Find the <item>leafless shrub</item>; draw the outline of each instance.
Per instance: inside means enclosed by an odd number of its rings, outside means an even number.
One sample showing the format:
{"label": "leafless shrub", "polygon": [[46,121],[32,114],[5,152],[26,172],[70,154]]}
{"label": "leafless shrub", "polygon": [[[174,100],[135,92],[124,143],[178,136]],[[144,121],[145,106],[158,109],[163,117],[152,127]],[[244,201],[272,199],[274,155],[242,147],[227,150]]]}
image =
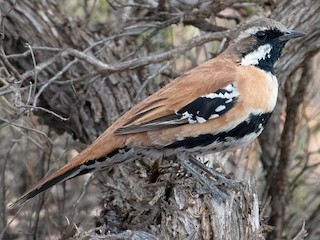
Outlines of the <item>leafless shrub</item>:
{"label": "leafless shrub", "polygon": [[[209,239],[305,239],[307,229],[310,238],[318,238],[320,234],[316,224],[319,219],[319,193],[317,189],[319,165],[319,110],[317,88],[319,84],[319,58],[320,40],[319,18],[320,4],[318,0],[270,1],[171,1],[83,1],[83,7],[73,8],[72,1],[67,1],[64,5],[54,1],[0,1],[1,10],[0,79],[0,146],[1,150],[0,233],[3,238],[120,239],[166,239],[170,238]],[[225,201],[219,201],[189,174],[180,168],[176,159],[145,159],[113,168],[101,173],[95,178],[85,176],[60,185],[29,203],[18,212],[7,207],[9,203],[50,170],[62,165],[75,154],[74,149],[81,150],[131,106],[159,88],[182,72],[221,52],[227,45],[231,33],[228,29],[240,23],[253,14],[263,16],[271,16],[288,26],[306,31],[309,36],[288,46],[277,68],[279,79],[284,82],[277,110],[258,144],[235,154],[215,156],[213,171],[219,171],[219,176],[235,184],[244,179],[242,187],[236,189],[230,185],[215,184],[225,195]],[[210,178],[210,173],[204,173]]]}

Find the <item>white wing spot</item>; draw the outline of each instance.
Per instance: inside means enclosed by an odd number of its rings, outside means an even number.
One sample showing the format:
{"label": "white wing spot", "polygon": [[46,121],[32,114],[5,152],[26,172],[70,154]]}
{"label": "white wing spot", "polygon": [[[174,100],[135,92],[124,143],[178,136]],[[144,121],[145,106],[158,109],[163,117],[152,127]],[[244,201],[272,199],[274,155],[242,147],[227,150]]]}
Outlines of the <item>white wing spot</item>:
{"label": "white wing spot", "polygon": [[181,119],[188,119],[188,122],[191,124],[198,122],[197,121],[193,119],[193,115],[186,111],[186,112],[183,113]]}
{"label": "white wing spot", "polygon": [[219,95],[215,93],[211,93],[203,96],[202,97],[210,98],[213,99],[219,97]]}
{"label": "white wing spot", "polygon": [[202,117],[196,116],[196,118],[197,122],[202,123],[206,122],[206,119]]}
{"label": "white wing spot", "polygon": [[232,84],[228,84],[230,85],[227,85],[224,89],[230,92],[234,91],[236,89],[234,85]]}
{"label": "white wing spot", "polygon": [[[236,98],[240,95],[236,86],[236,84],[232,83],[225,87],[216,91],[216,92],[201,96],[201,98],[205,98],[214,100],[216,98],[220,100],[224,100],[225,104],[230,104]],[[218,118],[220,116],[218,113],[225,110],[228,106],[222,104],[215,108],[214,112],[212,108],[212,113],[209,118],[205,118],[202,114],[200,110],[191,113],[187,111],[181,114],[181,116],[180,120],[185,119],[187,119],[190,124],[197,123],[203,123],[210,119]],[[178,114],[178,112],[175,113]]]}
{"label": "white wing spot", "polygon": [[208,118],[211,119],[218,118],[220,116],[217,114],[213,114]]}
{"label": "white wing spot", "polygon": [[215,110],[215,112],[220,112],[226,109],[226,106],[225,105],[222,105],[218,106]]}

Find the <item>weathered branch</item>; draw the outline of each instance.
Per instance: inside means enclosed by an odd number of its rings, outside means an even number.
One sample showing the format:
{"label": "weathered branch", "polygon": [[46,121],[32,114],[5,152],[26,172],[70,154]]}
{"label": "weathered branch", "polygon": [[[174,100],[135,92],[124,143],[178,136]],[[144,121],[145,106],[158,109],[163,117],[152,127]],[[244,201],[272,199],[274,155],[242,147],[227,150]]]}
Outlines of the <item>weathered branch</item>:
{"label": "weathered branch", "polygon": [[[306,37],[288,44],[276,70],[287,91],[291,88],[290,81],[294,72],[320,49],[319,36],[319,0],[303,0],[273,2],[267,1],[199,1],[194,4],[180,1],[148,1],[142,4],[137,1],[108,1],[108,21],[98,23],[90,20],[94,9],[84,9],[85,18],[76,18],[66,12],[60,3],[53,1],[15,1],[0,0],[0,4],[3,15],[1,25],[1,49],[0,94],[11,106],[10,111],[3,107],[5,114],[4,121],[10,123],[23,117],[29,120],[31,110],[36,113],[41,124],[55,146],[61,148],[52,152],[46,144],[49,140],[37,141],[31,137],[24,146],[35,145],[37,151],[27,148],[10,156],[13,160],[8,162],[8,167],[25,161],[26,167],[22,166],[18,173],[8,168],[11,176],[21,179],[9,197],[15,196],[22,192],[30,182],[43,176],[45,169],[50,169],[52,164],[59,165],[67,148],[54,132],[70,134],[79,141],[75,147],[81,150],[88,143],[92,141],[136,101],[147,96],[169,81],[166,74],[175,62],[179,71],[184,71],[203,61],[213,48],[217,52],[223,49],[230,34],[217,20],[216,16],[230,20],[229,24],[238,24],[251,12],[261,8],[266,16],[270,10],[272,17],[295,29],[308,32]],[[201,239],[263,239],[265,233],[274,229],[265,221],[269,217],[260,214],[258,188],[263,184],[250,181],[243,186],[233,176],[216,170],[223,167],[217,162],[212,171],[204,171],[203,175],[214,180],[214,186],[225,194],[224,201],[219,201],[194,178],[180,168],[174,159],[157,160],[148,158],[131,164],[119,166],[101,173],[99,185],[104,191],[99,217],[96,221],[97,228],[87,233],[79,230],[74,239],[90,236],[108,237],[137,236],[146,239],[154,239],[159,236],[164,239],[188,238]],[[276,210],[284,214],[270,219],[275,226],[274,237],[284,233],[291,227],[282,224],[287,217],[284,202],[288,197],[288,169],[298,117],[297,108],[306,91],[305,84],[300,84],[297,93],[288,99],[286,121],[284,127],[278,122],[286,99],[282,94],[276,111],[261,140],[263,166],[269,181],[266,188],[272,196],[271,204],[271,216],[276,216]],[[90,211],[79,204],[75,215],[67,210],[71,204],[88,192],[84,204],[95,203],[97,195],[90,192],[90,186],[83,192],[74,193],[77,189],[67,184],[50,193],[52,197],[33,208],[26,206],[26,215],[19,218],[22,233],[37,232],[39,238],[48,235],[73,236],[79,222],[77,216],[84,212],[87,219]],[[185,24],[199,29],[199,35],[188,40],[178,39],[181,35],[173,30],[177,23],[181,30]],[[10,124],[19,128],[20,135],[33,134],[43,137],[40,131],[32,131],[22,122]],[[210,48],[204,44],[220,39],[221,45]],[[260,207],[263,214],[270,213],[269,204]],[[299,83],[307,82],[307,67]],[[40,221],[29,223],[35,211]],[[176,61],[180,56],[188,65],[181,67],[181,61]],[[304,227],[296,237],[304,237]],[[70,222],[65,225],[64,216],[70,217]],[[268,196],[263,202],[269,203]],[[32,49],[26,48],[27,42]],[[9,221],[5,218],[2,225]],[[72,186],[79,186],[78,181]],[[201,31],[218,31],[205,33]]]}

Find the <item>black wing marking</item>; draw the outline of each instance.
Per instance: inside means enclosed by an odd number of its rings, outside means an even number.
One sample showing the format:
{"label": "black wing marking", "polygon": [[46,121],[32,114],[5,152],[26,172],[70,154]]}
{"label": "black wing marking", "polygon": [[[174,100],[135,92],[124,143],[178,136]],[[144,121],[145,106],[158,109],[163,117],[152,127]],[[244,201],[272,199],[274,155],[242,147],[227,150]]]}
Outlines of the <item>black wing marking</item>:
{"label": "black wing marking", "polygon": [[216,91],[216,92],[205,95],[198,98],[174,113],[151,121],[139,124],[129,126],[125,126],[116,130],[115,134],[121,135],[124,134],[135,133],[160,130],[166,128],[170,128],[185,124],[203,123],[210,119],[216,118],[230,110],[235,104],[238,98],[239,94],[235,84],[230,84],[223,88]]}
{"label": "black wing marking", "polygon": [[197,123],[195,122],[201,123],[205,122],[209,119],[216,118],[228,111],[234,106],[238,98],[239,94],[237,89],[234,84],[228,84],[225,88],[217,90],[216,92],[205,95],[198,98],[189,104],[177,111],[177,114],[182,115],[182,119],[188,119],[189,123]]}

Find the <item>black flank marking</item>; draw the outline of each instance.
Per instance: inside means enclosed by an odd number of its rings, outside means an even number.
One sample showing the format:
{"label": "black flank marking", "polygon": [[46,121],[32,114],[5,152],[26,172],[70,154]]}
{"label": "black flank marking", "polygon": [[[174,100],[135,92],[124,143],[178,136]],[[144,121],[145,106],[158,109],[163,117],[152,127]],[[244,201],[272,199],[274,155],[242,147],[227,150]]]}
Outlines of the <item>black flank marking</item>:
{"label": "black flank marking", "polygon": [[96,158],[96,161],[101,162],[105,161],[106,158],[110,158],[119,153],[119,151],[124,150],[124,151],[128,151],[130,149],[123,148],[125,149],[120,149],[118,148],[114,150],[108,154],[106,155],[108,156],[98,158],[97,160]]}
{"label": "black flank marking", "polygon": [[[83,165],[88,166],[96,164],[97,162],[101,163],[107,159],[108,158],[110,158],[119,153],[119,150],[123,150],[121,149],[115,149],[104,157],[101,157],[97,159],[90,160],[84,163]],[[91,167],[93,168],[87,168],[83,169],[76,175],[68,179],[71,179],[75,177],[80,176],[84,174],[86,174],[90,172],[94,171],[95,167]],[[78,167],[78,168],[70,170],[73,171],[68,175],[71,175],[75,170],[80,169],[81,169],[81,166]],[[127,150],[123,149],[124,150],[126,151]]]}
{"label": "black flank marking", "polygon": [[85,164],[82,164],[87,166],[95,164],[96,160],[97,159],[92,159],[94,160],[90,160],[84,163]]}
{"label": "black flank marking", "polygon": [[105,157],[101,157],[97,159],[98,162],[102,162],[105,161],[106,158]]}
{"label": "black flank marking", "polygon": [[212,134],[206,134],[200,135],[196,137],[189,137],[184,139],[180,141],[177,141],[165,147],[167,148],[177,148],[182,147],[188,149],[207,146],[216,141],[222,142],[226,141],[226,138],[230,138],[240,139],[251,133],[255,132],[257,133],[262,129],[258,126],[261,124],[263,128],[271,115],[271,113],[264,113],[266,114],[254,115],[250,115],[249,119],[241,123],[231,130],[227,132],[222,132],[214,135]]}

